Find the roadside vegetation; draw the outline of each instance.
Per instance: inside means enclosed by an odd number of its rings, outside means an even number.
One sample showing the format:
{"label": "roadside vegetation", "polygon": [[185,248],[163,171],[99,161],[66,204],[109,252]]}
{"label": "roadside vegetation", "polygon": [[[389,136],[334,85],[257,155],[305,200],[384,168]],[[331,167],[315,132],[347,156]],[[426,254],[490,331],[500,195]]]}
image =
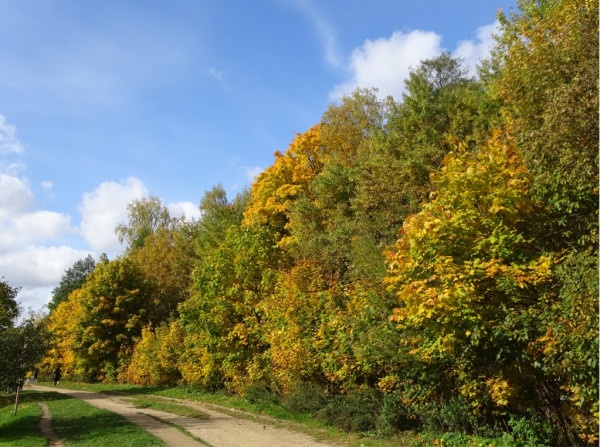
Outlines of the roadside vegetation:
{"label": "roadside vegetation", "polygon": [[[360,442],[453,445],[585,447],[599,444],[598,244],[599,142],[598,0],[519,0],[517,10],[499,16],[500,27],[492,53],[474,76],[449,53],[422,62],[407,76],[403,98],[380,98],[376,90],[359,89],[327,109],[319,122],[293,139],[247,190],[230,199],[220,184],[200,198],[201,219],[192,222],[173,218],[158,197],[147,197],[130,203],[128,220],[115,229],[126,249],[117,259],[81,260],[66,272],[52,298],[49,315],[31,322],[27,330],[15,326],[14,287],[0,289],[1,353],[48,346],[41,361],[26,366],[47,375],[59,364],[65,376],[90,382],[127,383],[152,387],[152,394],[217,401],[362,437]],[[20,360],[6,365],[6,381],[20,376],[25,364]],[[27,343],[31,336],[45,342]]]}

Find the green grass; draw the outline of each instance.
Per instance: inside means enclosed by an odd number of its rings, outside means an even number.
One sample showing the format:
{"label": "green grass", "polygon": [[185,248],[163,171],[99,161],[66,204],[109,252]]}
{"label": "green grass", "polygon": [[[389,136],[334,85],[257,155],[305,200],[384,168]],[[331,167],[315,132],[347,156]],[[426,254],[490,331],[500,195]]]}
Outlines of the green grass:
{"label": "green grass", "polygon": [[54,431],[63,441],[66,446],[74,446],[99,447],[113,445],[125,445],[133,447],[157,446],[164,447],[164,442],[117,414],[94,407],[81,400],[62,395],[62,399],[52,400],[47,402],[52,418],[52,427]]}
{"label": "green grass", "polygon": [[67,447],[83,446],[90,447],[104,447],[110,445],[121,445],[135,447],[167,447],[164,442],[117,414],[94,407],[81,400],[53,392],[39,392],[29,391],[25,388],[21,395],[17,416],[13,416],[14,404],[14,396],[11,401],[4,397],[0,398],[0,447],[8,446],[31,447],[46,447],[47,439],[42,435],[38,426],[42,413],[37,401],[46,403],[50,411],[53,431],[61,438]]}
{"label": "green grass", "polygon": [[[162,388],[112,383],[89,383],[62,381],[60,386],[64,388],[100,392],[107,394],[132,397],[148,395],[153,395],[202,403],[217,406],[216,410],[225,412],[250,419],[263,416],[277,419],[275,425],[289,428],[307,433],[319,440],[331,441],[352,447],[407,447],[411,445],[408,441],[412,436],[409,434],[391,439],[377,439],[355,434],[342,432],[316,419],[309,414],[298,414],[292,413],[276,403],[268,401],[251,401],[243,397],[229,395],[224,392],[212,393],[193,388],[183,387]],[[52,385],[47,382],[40,385]],[[234,412],[238,409],[244,413]]]}
{"label": "green grass", "polygon": [[[350,447],[384,447],[463,446],[461,445],[504,447],[515,446],[508,438],[487,439],[475,436],[468,436],[457,433],[418,433],[407,431],[385,439],[379,438],[369,434],[347,433],[334,428],[306,413],[302,414],[292,413],[270,399],[252,399],[229,395],[224,392],[212,393],[189,387],[174,387],[170,388],[150,387],[112,383],[96,383],[92,384],[79,382],[61,381],[60,387],[72,389],[98,392],[126,397],[132,400],[135,405],[141,408],[152,408],[186,416],[182,411],[188,411],[185,406],[151,397],[152,395],[165,398],[179,399],[216,406],[215,410],[250,419],[258,419],[265,416],[276,419],[275,426],[287,427],[310,434],[318,440],[329,441]],[[48,381],[39,385],[53,386]],[[93,447],[101,444],[89,444]]]}
{"label": "green grass", "polygon": [[47,444],[47,440],[41,433],[38,426],[42,413],[41,408],[33,401],[29,399],[27,393],[22,393],[16,417],[14,414],[14,396],[3,396],[0,400],[0,446],[5,447],[18,445],[20,447],[45,447]]}
{"label": "green grass", "polygon": [[205,413],[195,408],[188,406],[175,403],[158,397],[148,396],[137,396],[135,397],[125,398],[138,408],[149,408],[167,412],[187,417],[199,419],[207,419],[209,416]]}

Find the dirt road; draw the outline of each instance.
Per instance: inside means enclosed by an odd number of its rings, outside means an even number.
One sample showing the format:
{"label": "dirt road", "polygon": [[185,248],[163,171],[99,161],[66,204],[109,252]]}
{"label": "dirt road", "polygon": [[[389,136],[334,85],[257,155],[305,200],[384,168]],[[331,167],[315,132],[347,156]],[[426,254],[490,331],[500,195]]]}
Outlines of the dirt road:
{"label": "dirt road", "polygon": [[[121,398],[93,392],[63,389],[59,387],[46,387],[35,385],[27,385],[27,389],[43,391],[53,391],[68,395],[85,401],[94,406],[117,413],[161,439],[170,446],[177,447],[193,447],[197,446],[226,447],[331,447],[334,445],[317,441],[306,434],[297,432],[287,428],[277,427],[265,422],[258,422],[236,417],[216,411],[205,405],[178,400],[179,404],[194,406],[209,415],[209,419],[197,419],[176,415],[162,411],[136,408],[130,403]],[[177,430],[173,425],[180,427],[204,442],[199,442]]]}

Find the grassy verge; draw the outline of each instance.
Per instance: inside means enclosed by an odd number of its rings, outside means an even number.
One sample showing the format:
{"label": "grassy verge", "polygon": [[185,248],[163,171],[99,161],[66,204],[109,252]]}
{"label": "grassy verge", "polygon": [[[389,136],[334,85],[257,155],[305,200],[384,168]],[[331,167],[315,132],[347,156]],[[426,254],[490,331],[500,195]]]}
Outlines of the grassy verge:
{"label": "grassy verge", "polygon": [[13,404],[6,405],[6,399],[0,400],[0,446],[41,447],[47,445],[47,440],[41,433],[38,426],[42,413],[37,401],[44,402],[48,406],[52,420],[52,429],[63,441],[66,446],[104,447],[111,445],[123,445],[134,447],[167,447],[164,442],[117,414],[94,407],[78,399],[52,392],[36,392],[28,391],[25,387],[17,415],[13,416]]}
{"label": "grassy verge", "polygon": [[195,408],[188,406],[175,403],[156,397],[149,395],[144,396],[140,396],[125,398],[138,408],[148,408],[163,411],[182,416],[198,419],[207,419],[209,416],[205,413]]}
{"label": "grassy verge", "polygon": [[[309,413],[291,413],[272,399],[231,396],[224,392],[211,393],[192,388],[184,387],[161,388],[111,383],[99,383],[61,382],[61,387],[82,390],[99,392],[132,398],[135,404],[141,407],[151,407],[180,415],[182,404],[170,408],[164,407],[158,408],[159,402],[147,396],[152,395],[165,398],[178,399],[212,405],[218,411],[249,419],[271,417],[275,426],[289,428],[309,434],[318,440],[327,441],[350,447],[417,447],[434,446],[457,447],[469,446],[502,447],[514,447],[518,445],[512,441],[508,435],[500,438],[486,438],[475,436],[469,436],[459,433],[437,433],[405,431],[388,438],[382,438],[370,433],[347,433],[326,424]],[[45,386],[51,383],[40,383]]]}
{"label": "grassy verge", "polygon": [[47,439],[42,435],[38,426],[42,413],[41,408],[33,401],[29,399],[27,393],[22,393],[17,414],[18,415],[14,415],[14,396],[2,396],[0,399],[0,446],[5,447],[18,445],[20,447],[45,447],[47,444]]}
{"label": "grassy verge", "polygon": [[[65,381],[61,381],[60,387],[72,389],[99,392],[127,397],[136,398],[143,404],[144,400],[141,396],[153,395],[213,405],[217,411],[224,411],[235,416],[250,419],[266,416],[275,420],[274,425],[289,428],[309,434],[319,440],[334,442],[338,444],[353,447],[409,447],[416,444],[409,443],[410,434],[403,435],[389,439],[382,439],[354,433],[348,434],[326,424],[307,413],[301,414],[290,412],[277,403],[265,400],[252,400],[247,398],[229,395],[224,392],[212,393],[186,387],[163,388],[111,383],[88,383]],[[40,383],[40,385],[52,386],[50,383]],[[165,410],[176,414],[178,410],[173,411]]]}

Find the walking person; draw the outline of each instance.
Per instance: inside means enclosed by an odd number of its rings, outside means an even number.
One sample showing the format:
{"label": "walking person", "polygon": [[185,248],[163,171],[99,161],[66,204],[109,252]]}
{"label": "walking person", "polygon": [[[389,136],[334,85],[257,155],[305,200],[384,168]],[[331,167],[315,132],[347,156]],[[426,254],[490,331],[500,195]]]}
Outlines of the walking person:
{"label": "walking person", "polygon": [[54,383],[55,387],[56,386],[59,384],[61,376],[61,371],[60,367],[58,367],[53,371],[52,376]]}

